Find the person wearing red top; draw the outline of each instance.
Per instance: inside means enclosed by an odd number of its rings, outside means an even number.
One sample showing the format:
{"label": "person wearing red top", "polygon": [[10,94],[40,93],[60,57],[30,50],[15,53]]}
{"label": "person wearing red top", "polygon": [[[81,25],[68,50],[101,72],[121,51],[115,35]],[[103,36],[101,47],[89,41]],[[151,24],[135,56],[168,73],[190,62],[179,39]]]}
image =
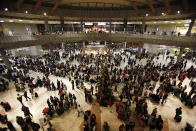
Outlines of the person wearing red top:
{"label": "person wearing red top", "polygon": [[7,102],[1,102],[1,106],[3,106],[3,107],[6,112],[12,109],[11,108],[11,107],[9,103]]}
{"label": "person wearing red top", "polygon": [[61,94],[63,90],[62,88],[59,88],[59,94]]}

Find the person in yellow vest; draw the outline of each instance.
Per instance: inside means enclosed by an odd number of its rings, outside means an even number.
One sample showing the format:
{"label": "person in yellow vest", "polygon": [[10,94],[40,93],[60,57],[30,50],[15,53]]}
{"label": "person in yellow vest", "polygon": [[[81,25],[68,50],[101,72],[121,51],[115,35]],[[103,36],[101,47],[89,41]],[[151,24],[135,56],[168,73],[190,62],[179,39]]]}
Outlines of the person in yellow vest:
{"label": "person in yellow vest", "polygon": [[22,95],[21,94],[17,94],[17,100],[23,105],[22,99]]}

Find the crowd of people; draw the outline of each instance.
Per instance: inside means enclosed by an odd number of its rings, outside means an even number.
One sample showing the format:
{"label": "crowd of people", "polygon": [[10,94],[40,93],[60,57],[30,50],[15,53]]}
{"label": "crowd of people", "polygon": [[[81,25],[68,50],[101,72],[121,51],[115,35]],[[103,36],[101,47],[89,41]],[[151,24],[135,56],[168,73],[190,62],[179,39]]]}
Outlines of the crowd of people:
{"label": "crowd of people", "polygon": [[[77,101],[77,97],[68,91],[66,83],[57,79],[57,84],[55,85],[49,78],[50,75],[66,78],[68,79],[72,86],[72,90],[84,90],[85,101],[92,104],[97,101],[102,106],[110,106],[116,102],[116,109],[119,119],[127,121],[126,125],[122,124],[119,128],[120,131],[129,130],[133,130],[135,123],[131,121],[132,113],[133,111],[144,127],[149,126],[150,130],[162,130],[164,121],[163,121],[162,116],[157,114],[157,108],[155,108],[151,114],[148,111],[147,99],[163,105],[167,102],[168,95],[173,95],[177,97],[188,107],[193,108],[196,104],[196,96],[195,92],[196,88],[196,83],[194,79],[196,76],[196,70],[192,65],[190,68],[186,68],[188,59],[185,57],[177,61],[171,56],[167,56],[165,59],[171,61],[167,64],[162,64],[154,61],[161,59],[159,54],[152,56],[148,53],[143,52],[139,56],[137,52],[125,50],[121,52],[115,49],[108,50],[107,54],[88,55],[83,53],[82,49],[70,48],[61,52],[57,51],[41,56],[35,58],[30,56],[26,57],[14,57],[15,62],[10,69],[5,69],[1,74],[1,82],[6,83],[5,91],[9,85],[9,82],[13,82],[18,93],[17,100],[21,103],[22,107],[21,109],[24,113],[24,117],[18,115],[16,118],[17,123],[23,131],[28,131],[30,127],[35,131],[39,130],[41,126],[39,124],[32,121],[32,115],[28,107],[23,102],[23,96],[26,101],[33,99],[36,99],[40,95],[34,90],[37,88],[43,87],[47,89],[47,91],[58,91],[58,96],[50,96],[47,100],[47,106],[43,110],[45,125],[48,125],[46,130],[51,130],[52,124],[48,117],[52,117],[55,112],[59,115],[73,107],[78,110],[78,116],[84,113],[84,131],[92,131],[96,129],[96,116],[89,111],[83,111],[82,107]],[[2,123],[7,124],[7,128],[14,131],[15,129],[11,122],[7,120],[7,116],[1,115],[0,120]],[[39,77],[35,78],[29,76],[29,70],[44,74],[43,78]],[[182,86],[183,81],[187,78],[190,79],[190,92],[186,91],[188,85]],[[8,102],[1,102],[1,104],[6,111],[10,111],[11,107]],[[102,128],[106,131],[110,129],[109,125],[106,121]],[[107,72],[107,82],[101,73]],[[179,112],[178,110],[174,119],[178,122]],[[87,89],[84,85],[84,83],[90,84],[91,88]],[[106,85],[110,90],[104,93],[105,89],[102,87]],[[131,111],[131,105],[136,104],[135,110]],[[113,96],[116,91],[120,95]],[[141,62],[146,58],[147,62]],[[31,98],[28,94],[28,91],[31,95]],[[183,110],[180,106],[181,111]]]}

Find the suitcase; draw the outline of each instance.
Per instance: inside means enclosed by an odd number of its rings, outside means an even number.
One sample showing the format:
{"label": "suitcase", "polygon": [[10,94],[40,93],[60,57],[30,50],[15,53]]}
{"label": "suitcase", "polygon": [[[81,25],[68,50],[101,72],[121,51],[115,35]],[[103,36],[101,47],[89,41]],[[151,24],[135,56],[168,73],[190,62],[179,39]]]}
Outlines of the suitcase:
{"label": "suitcase", "polygon": [[37,99],[38,95],[35,91],[35,96]]}

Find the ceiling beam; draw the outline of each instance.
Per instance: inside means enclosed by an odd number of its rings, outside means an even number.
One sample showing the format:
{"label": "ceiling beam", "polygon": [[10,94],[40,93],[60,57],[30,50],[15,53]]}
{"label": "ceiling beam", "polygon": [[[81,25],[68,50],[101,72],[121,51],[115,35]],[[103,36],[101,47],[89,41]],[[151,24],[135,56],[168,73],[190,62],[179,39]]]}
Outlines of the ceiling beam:
{"label": "ceiling beam", "polygon": [[38,0],[35,6],[34,5],[34,10],[37,10],[40,6],[43,1],[44,0]]}
{"label": "ceiling beam", "polygon": [[18,0],[16,4],[16,9],[18,10],[23,2],[23,0]]}
{"label": "ceiling beam", "polygon": [[155,9],[151,0],[146,0],[147,3],[151,10],[153,14],[155,13]]}
{"label": "ceiling beam", "polygon": [[190,9],[189,8],[189,4],[187,0],[182,0],[183,5],[186,10]]}
{"label": "ceiling beam", "polygon": [[51,10],[51,13],[53,13],[59,5],[60,4],[62,0],[56,0],[56,2],[54,6]]}
{"label": "ceiling beam", "polygon": [[171,10],[171,6],[169,2],[169,0],[163,0],[164,3],[169,13]]}
{"label": "ceiling beam", "polygon": [[135,4],[135,2],[133,1],[129,1],[131,5],[131,7],[132,5],[137,15],[141,14],[140,13],[139,10]]}

